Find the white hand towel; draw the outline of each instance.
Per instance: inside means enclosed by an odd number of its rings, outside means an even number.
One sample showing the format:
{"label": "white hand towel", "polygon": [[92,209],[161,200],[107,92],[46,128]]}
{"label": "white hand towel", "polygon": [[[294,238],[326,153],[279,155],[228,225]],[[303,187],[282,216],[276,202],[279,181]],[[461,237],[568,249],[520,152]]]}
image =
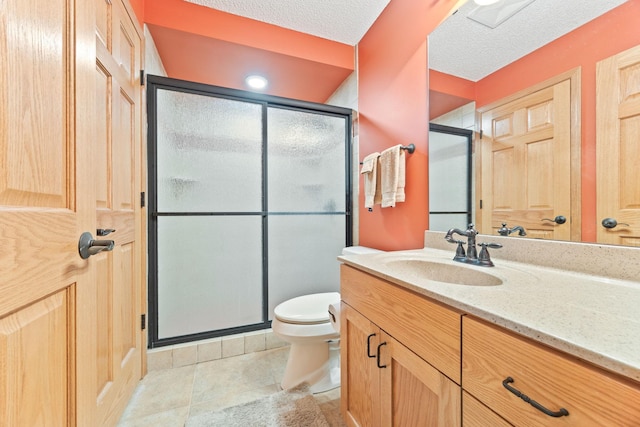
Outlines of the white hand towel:
{"label": "white hand towel", "polygon": [[380,152],[374,152],[364,158],[360,174],[363,174],[364,184],[364,190],[365,200],[364,207],[371,210],[374,205],[377,192],[381,192],[378,184],[378,161],[380,156]]}
{"label": "white hand towel", "polygon": [[[381,170],[380,172],[381,176],[382,207],[395,207],[396,202],[404,201],[405,169],[404,165],[405,157],[400,144],[383,151],[380,156]],[[397,196],[400,188],[400,197]]]}
{"label": "white hand towel", "polygon": [[400,149],[399,155],[398,172],[398,183],[396,195],[396,202],[405,202],[405,194],[404,190],[405,186],[406,156],[405,150]]}

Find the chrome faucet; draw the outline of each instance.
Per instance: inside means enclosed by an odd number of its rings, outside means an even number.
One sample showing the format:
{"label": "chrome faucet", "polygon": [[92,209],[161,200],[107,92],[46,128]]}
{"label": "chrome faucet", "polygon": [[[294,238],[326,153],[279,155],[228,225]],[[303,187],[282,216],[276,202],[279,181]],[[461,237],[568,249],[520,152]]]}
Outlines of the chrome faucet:
{"label": "chrome faucet", "polygon": [[[445,240],[451,243],[457,244],[456,254],[453,259],[455,261],[484,266],[492,266],[494,265],[490,258],[490,256],[487,248],[501,248],[502,245],[494,243],[482,243],[478,244],[482,247],[479,256],[477,252],[476,239],[478,232],[474,227],[474,224],[469,224],[467,230],[463,231],[457,228],[453,228],[448,231],[445,236]],[[467,249],[466,254],[463,245],[465,241],[455,240],[453,237],[454,233],[467,238]]]}
{"label": "chrome faucet", "polygon": [[[457,228],[453,228],[449,230],[445,236],[445,240],[449,242],[458,244],[458,253],[462,247],[461,255],[466,259],[473,260],[477,260],[476,237],[478,233],[474,228],[474,224],[469,224],[467,230],[463,231]],[[464,242],[453,239],[453,234],[457,234],[461,236],[467,237],[467,251],[465,255],[462,245]]]}
{"label": "chrome faucet", "polygon": [[526,236],[526,232],[524,228],[523,227],[519,225],[515,226],[510,229],[505,225],[507,225],[506,223],[502,223],[502,227],[497,230],[498,234],[502,235],[503,236],[507,236],[517,231],[519,236]]}

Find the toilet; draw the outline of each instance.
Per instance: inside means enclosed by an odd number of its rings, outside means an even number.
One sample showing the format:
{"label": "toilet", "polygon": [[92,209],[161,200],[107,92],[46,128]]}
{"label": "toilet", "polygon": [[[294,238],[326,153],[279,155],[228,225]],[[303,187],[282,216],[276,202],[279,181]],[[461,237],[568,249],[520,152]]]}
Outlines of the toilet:
{"label": "toilet", "polygon": [[[297,386],[304,382],[308,383],[310,392],[315,393],[320,393],[340,386],[339,342],[340,332],[339,320],[340,316],[340,295],[337,291],[299,296],[283,302],[275,307],[272,328],[275,335],[290,344],[289,356],[281,384],[282,389],[286,390]],[[375,249],[359,246],[343,248],[342,255],[350,255],[382,252]]]}

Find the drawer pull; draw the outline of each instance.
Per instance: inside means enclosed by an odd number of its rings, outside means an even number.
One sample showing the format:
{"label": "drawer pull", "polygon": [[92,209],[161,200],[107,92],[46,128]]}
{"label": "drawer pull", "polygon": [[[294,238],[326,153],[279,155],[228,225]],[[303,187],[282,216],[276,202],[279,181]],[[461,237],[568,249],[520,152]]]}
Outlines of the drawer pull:
{"label": "drawer pull", "polygon": [[556,412],[550,410],[546,408],[534,400],[530,399],[529,397],[513,387],[508,384],[515,382],[512,377],[507,377],[502,383],[505,388],[526,402],[530,404],[537,409],[552,417],[557,417],[568,416],[569,412],[564,408],[560,408],[560,410]]}
{"label": "drawer pull", "polygon": [[386,365],[381,365],[380,360],[380,353],[381,347],[387,345],[386,341],[382,343],[380,343],[377,348],[377,364],[378,368],[385,368],[388,366]]}
{"label": "drawer pull", "polygon": [[370,358],[375,358],[376,356],[375,354],[371,354],[370,348],[371,348],[370,342],[371,338],[377,336],[375,335],[377,334],[373,333],[367,336],[367,356]]}

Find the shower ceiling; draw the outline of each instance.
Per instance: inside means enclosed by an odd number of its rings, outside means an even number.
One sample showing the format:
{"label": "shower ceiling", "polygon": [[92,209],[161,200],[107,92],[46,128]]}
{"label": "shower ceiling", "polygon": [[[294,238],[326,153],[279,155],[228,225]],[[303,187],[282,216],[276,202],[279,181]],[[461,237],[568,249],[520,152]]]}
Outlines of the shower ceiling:
{"label": "shower ceiling", "polygon": [[286,28],[351,45],[356,45],[391,0],[243,0],[187,0],[187,1],[236,15],[242,16]]}

